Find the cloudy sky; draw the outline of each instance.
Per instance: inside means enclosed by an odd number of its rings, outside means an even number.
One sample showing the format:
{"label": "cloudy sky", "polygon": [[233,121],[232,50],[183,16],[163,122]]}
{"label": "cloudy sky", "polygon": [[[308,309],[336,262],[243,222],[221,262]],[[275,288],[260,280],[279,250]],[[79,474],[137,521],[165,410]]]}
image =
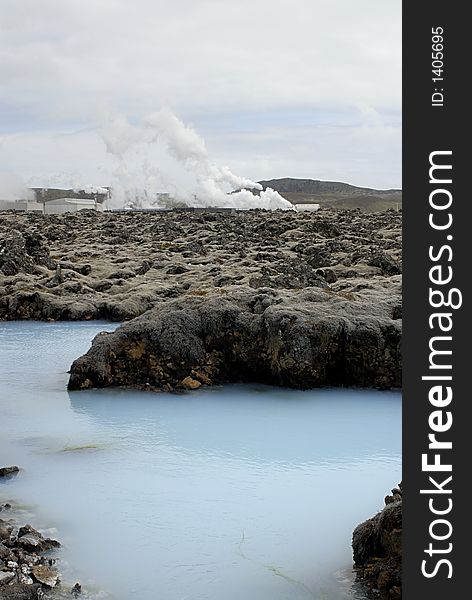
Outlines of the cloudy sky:
{"label": "cloudy sky", "polygon": [[359,185],[387,188],[401,186],[401,0],[194,0],[0,0],[0,173],[43,184],[68,178],[108,186],[115,164],[99,132],[110,116],[124,115],[130,123],[139,123],[148,113],[167,107],[204,137],[211,160],[253,180],[286,176],[347,181]]}

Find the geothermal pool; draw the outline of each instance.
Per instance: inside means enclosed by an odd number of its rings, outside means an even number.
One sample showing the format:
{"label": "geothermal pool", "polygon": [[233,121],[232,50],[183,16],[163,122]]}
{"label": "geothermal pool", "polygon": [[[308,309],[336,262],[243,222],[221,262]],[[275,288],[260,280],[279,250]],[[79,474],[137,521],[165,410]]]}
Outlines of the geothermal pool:
{"label": "geothermal pool", "polygon": [[18,476],[0,484],[0,500],[14,499],[30,514],[33,525],[51,529],[63,543],[60,568],[66,586],[79,580],[88,592],[81,597],[123,600],[333,600],[363,598],[362,592],[352,587],[350,541],[353,528],[381,508],[384,496],[401,478],[401,399],[399,393],[343,390],[316,390],[303,392],[252,385],[206,389],[184,395],[109,390],[66,393],[67,371],[73,359],[85,351],[96,333],[116,327],[106,322],[58,323],[13,322],[0,324],[0,465],[17,464],[25,469]]}

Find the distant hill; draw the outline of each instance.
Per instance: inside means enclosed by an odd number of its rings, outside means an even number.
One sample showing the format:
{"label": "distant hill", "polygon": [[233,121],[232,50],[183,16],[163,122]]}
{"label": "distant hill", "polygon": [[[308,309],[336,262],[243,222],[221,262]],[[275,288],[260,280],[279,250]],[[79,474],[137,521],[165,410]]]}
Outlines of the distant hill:
{"label": "distant hill", "polygon": [[340,182],[324,181],[308,179],[282,178],[278,179],[265,180],[258,182],[265,188],[270,187],[277,191],[294,204],[301,203],[319,203],[321,207],[328,207],[348,209],[357,208],[367,212],[375,212],[385,210],[389,208],[398,209],[402,207],[402,190],[398,189],[380,190],[369,188],[363,188]]}

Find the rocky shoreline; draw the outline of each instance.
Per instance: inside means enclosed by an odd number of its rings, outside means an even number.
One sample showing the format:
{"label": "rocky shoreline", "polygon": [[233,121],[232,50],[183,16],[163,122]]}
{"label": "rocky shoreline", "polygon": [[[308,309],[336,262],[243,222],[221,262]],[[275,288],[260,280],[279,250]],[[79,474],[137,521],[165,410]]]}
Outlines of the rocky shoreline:
{"label": "rocky shoreline", "polygon": [[[61,581],[62,576],[58,569],[59,559],[56,552],[61,546],[60,542],[45,535],[28,523],[22,511],[12,501],[0,503],[0,600],[40,600],[44,598],[77,598],[82,597],[82,586],[78,582],[69,589],[65,589]],[[0,467],[0,483],[4,480],[20,473],[20,468],[16,466]]]}
{"label": "rocky shoreline", "polygon": [[256,292],[245,288],[227,295],[213,295],[203,298],[184,298],[166,303],[123,325],[112,333],[103,333],[96,336],[87,354],[73,362],[68,386],[70,390],[116,386],[169,391],[197,388],[201,386],[239,382],[255,382],[304,389],[326,386],[342,386],[386,389],[401,387],[401,326],[392,317],[396,304],[391,298],[391,288],[382,289],[358,291],[354,300],[319,287],[304,290],[295,295],[264,288]]}
{"label": "rocky shoreline", "polygon": [[384,600],[401,600],[402,594],[402,483],[396,488],[392,489],[392,494],[385,497],[385,506],[382,511],[358,526],[354,531],[352,541],[354,561],[358,579],[366,585],[372,597]]}
{"label": "rocky shoreline", "polygon": [[312,213],[251,211],[229,212],[97,213],[92,211],[64,215],[2,214],[0,218],[0,319],[84,320],[101,318],[129,322],[115,334],[95,339],[91,354],[73,364],[70,389],[116,385],[172,390],[233,381],[255,381],[303,388],[329,385],[393,388],[401,386],[401,215],[393,211],[367,214],[356,211],[327,209]]}
{"label": "rocky shoreline", "polygon": [[[45,594],[60,584],[60,574],[54,565],[56,561],[53,551],[60,547],[60,543],[56,540],[44,536],[29,524],[22,524],[17,517],[14,507],[9,503],[2,503],[0,507],[0,600],[35,600],[43,598]],[[0,478],[9,477],[18,473],[20,469],[15,466],[0,468]]]}

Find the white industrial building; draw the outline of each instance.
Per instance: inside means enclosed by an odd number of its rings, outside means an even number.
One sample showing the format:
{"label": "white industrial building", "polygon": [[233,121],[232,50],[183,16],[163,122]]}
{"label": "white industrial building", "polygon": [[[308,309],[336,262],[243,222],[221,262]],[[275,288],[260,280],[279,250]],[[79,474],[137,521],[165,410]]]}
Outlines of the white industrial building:
{"label": "white industrial building", "polygon": [[30,211],[34,211],[43,212],[43,205],[35,201],[29,200],[0,200],[0,210],[7,210]]}
{"label": "white industrial building", "polygon": [[69,212],[77,212],[83,209],[102,211],[104,210],[104,204],[97,201],[97,200],[86,198],[59,198],[61,199],[51,200],[43,204],[44,209],[43,210],[44,214],[61,214]]}
{"label": "white industrial building", "polygon": [[316,203],[298,203],[294,204],[294,206],[297,211],[316,211],[320,209],[320,204]]}
{"label": "white industrial building", "polygon": [[100,211],[104,211],[107,207],[107,203],[109,198],[109,190],[106,188],[96,188],[96,190],[67,190],[52,188],[33,188],[31,191],[35,199],[22,199],[6,201],[0,199],[0,210],[14,210],[32,212],[39,212],[43,214],[62,214],[70,212],[77,212],[84,209]]}

